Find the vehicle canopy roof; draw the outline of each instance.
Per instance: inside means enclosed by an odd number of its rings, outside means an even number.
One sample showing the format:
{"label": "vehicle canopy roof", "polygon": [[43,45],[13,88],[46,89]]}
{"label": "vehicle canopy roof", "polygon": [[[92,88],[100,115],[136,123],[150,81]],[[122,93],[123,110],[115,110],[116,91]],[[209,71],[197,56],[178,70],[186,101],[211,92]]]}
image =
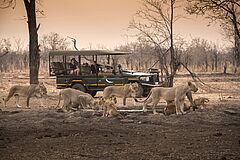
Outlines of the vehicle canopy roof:
{"label": "vehicle canopy roof", "polygon": [[65,51],[51,51],[49,52],[49,56],[77,56],[82,55],[86,56],[101,55],[127,55],[132,53],[130,52],[115,51],[103,50],[83,50],[77,51],[67,50]]}

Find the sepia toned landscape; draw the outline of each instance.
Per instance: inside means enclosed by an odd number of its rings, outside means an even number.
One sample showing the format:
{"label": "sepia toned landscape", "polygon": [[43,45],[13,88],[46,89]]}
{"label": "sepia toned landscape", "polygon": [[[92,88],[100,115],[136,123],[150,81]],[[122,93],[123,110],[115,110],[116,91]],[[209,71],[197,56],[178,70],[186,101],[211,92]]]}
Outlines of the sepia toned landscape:
{"label": "sepia toned landscape", "polygon": [[[30,104],[31,108],[15,108],[14,97],[10,100],[7,109],[1,103],[0,122],[0,151],[2,159],[18,159],[22,160],[33,159],[117,159],[203,159],[228,159],[235,160],[239,159],[240,137],[239,133],[240,127],[240,111],[239,107],[240,99],[239,93],[240,85],[240,81],[239,76],[216,74],[204,74],[201,77],[206,83],[214,87],[223,89],[220,91],[215,90],[210,93],[200,89],[197,93],[193,93],[193,98],[202,97],[206,97],[210,100],[203,109],[200,108],[194,111],[190,111],[185,115],[177,115],[173,114],[168,116],[163,115],[163,109],[166,104],[163,100],[157,107],[158,115],[153,115],[150,107],[148,113],[138,112],[121,112],[123,118],[118,117],[112,118],[102,117],[101,111],[92,116],[92,111],[79,111],[67,113],[61,112],[56,107],[58,99],[58,90],[55,89],[55,83],[54,79],[41,79],[47,86],[49,96],[44,107],[40,107],[39,100],[35,98],[31,99]],[[6,97],[9,87],[13,84],[22,84],[26,83],[27,79],[22,77],[14,77],[10,75],[5,75],[1,81],[1,86],[6,86],[1,88],[1,96]],[[133,106],[133,100],[129,98],[125,107],[122,105],[122,101],[118,98],[117,109],[142,109],[142,105]],[[179,75],[176,79],[175,84],[181,84],[191,79]],[[24,98],[20,98],[20,104],[24,106],[26,102]],[[103,93],[99,92],[96,96],[95,99]]]}
{"label": "sepia toned landscape", "polygon": [[[240,32],[240,0],[113,0],[50,0],[0,0],[0,153],[0,160],[125,160],[240,160]],[[123,105],[124,98],[127,98],[126,105]],[[142,107],[149,102],[146,110]],[[155,104],[157,113],[152,109]],[[29,108],[27,101],[30,97]],[[62,100],[58,106],[60,96]]]}

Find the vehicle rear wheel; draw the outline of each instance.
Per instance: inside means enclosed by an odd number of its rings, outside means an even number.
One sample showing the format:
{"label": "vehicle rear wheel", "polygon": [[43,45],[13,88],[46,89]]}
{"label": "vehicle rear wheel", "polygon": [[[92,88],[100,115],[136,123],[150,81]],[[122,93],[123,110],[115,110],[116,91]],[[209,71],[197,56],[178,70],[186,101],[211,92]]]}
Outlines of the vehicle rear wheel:
{"label": "vehicle rear wheel", "polygon": [[143,96],[144,90],[142,85],[140,84],[138,84],[139,88],[137,93],[136,98],[139,98]]}
{"label": "vehicle rear wheel", "polygon": [[71,87],[74,89],[84,92],[86,92],[86,88],[81,84],[75,84]]}
{"label": "vehicle rear wheel", "polygon": [[145,97],[147,97],[151,89],[150,87],[142,86],[143,88],[142,96]]}
{"label": "vehicle rear wheel", "polygon": [[88,91],[88,93],[94,97],[97,93],[97,91]]}

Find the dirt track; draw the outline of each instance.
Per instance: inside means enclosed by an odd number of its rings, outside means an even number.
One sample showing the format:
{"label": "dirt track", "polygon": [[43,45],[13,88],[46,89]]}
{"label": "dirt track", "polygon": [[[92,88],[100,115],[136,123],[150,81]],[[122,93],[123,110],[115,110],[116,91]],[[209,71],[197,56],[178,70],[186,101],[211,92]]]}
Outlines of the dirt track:
{"label": "dirt track", "polygon": [[[48,102],[47,108],[41,108],[36,100],[29,102],[34,106],[30,109],[17,109],[13,107],[14,101],[10,102],[10,108],[0,107],[3,111],[0,114],[0,159],[6,160],[11,159],[24,160],[47,159],[51,160],[70,159],[107,159],[111,160],[116,159],[130,159],[134,160],[139,159],[170,159],[174,160],[179,159],[204,159],[217,160],[240,159],[240,110],[238,93],[233,96],[225,93],[226,101],[219,101],[216,94],[207,94],[201,92],[194,96],[209,96],[210,102],[206,108],[191,111],[187,114],[183,116],[169,115],[171,116],[158,115],[154,115],[150,112],[146,113],[132,113],[124,114],[124,119],[114,118],[103,118],[100,114],[92,115],[92,112],[85,112],[63,113],[56,109],[51,109],[56,103],[56,98],[54,95]],[[159,111],[161,111],[164,104],[159,104]],[[129,109],[133,108],[129,102]],[[0,95],[5,96],[5,92]],[[141,109],[141,105],[137,108]]]}

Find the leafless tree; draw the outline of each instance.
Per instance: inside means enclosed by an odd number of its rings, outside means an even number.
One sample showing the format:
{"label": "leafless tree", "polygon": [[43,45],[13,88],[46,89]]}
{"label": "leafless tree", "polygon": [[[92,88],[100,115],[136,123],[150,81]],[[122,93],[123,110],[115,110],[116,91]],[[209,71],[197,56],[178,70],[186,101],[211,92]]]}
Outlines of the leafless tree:
{"label": "leafless tree", "polygon": [[21,38],[14,38],[14,47],[17,53],[21,53],[23,50],[24,46],[23,42]]}
{"label": "leafless tree", "polygon": [[61,37],[58,33],[52,32],[53,33],[43,35],[40,41],[40,43],[43,48],[43,50],[47,51],[50,50],[54,51],[55,50],[66,50],[70,44],[70,42],[66,39],[68,38]]}
{"label": "leafless tree", "polygon": [[234,39],[235,52],[236,62],[236,66],[239,67],[240,65],[240,1],[238,0],[188,0],[188,5],[186,8],[186,10],[189,14],[204,15],[209,19],[212,21],[216,21],[220,22],[221,26],[226,32],[229,35]]}
{"label": "leafless tree", "polygon": [[[211,53],[211,48],[210,44],[207,40],[198,38],[193,38],[189,46],[188,45],[186,53],[190,54],[192,60],[190,65],[196,65],[198,69],[199,68],[202,68],[202,69],[207,72],[209,70]],[[201,67],[205,67],[203,68]]]}
{"label": "leafless tree", "polygon": [[[173,86],[173,79],[177,69],[179,65],[177,56],[174,50],[173,35],[174,10],[175,0],[170,0],[170,2],[166,0],[142,0],[143,4],[143,8],[139,9],[136,14],[134,18],[130,23],[130,28],[135,29],[139,31],[136,36],[141,40],[149,43],[155,48],[155,52],[157,52],[159,56],[158,57],[161,70],[165,72],[165,73],[168,78],[168,82],[167,86]],[[170,51],[169,61],[166,60],[168,59],[167,55]],[[170,70],[167,69],[170,68]]]}
{"label": "leafless tree", "polygon": [[[36,5],[36,0],[23,0],[25,7],[25,8],[27,15],[27,19],[29,34],[29,59],[30,77],[30,84],[36,84],[38,83],[38,79],[40,60],[39,50],[38,39],[38,33],[37,33],[40,26],[40,25],[41,24],[37,25],[36,18],[36,10],[37,12]],[[16,4],[16,0],[5,0],[0,3],[0,8],[7,8],[11,7],[14,8]]]}
{"label": "leafless tree", "polygon": [[69,49],[69,47],[70,43],[68,39],[63,37],[57,33],[53,32],[52,32],[48,34],[44,34],[40,39],[40,48],[41,52],[40,57],[41,55],[41,59],[40,63],[42,67],[40,68],[40,72],[46,72],[48,65],[49,60],[48,59],[48,53],[49,51],[60,50],[65,50]]}
{"label": "leafless tree", "polygon": [[4,48],[6,49],[2,52],[4,53],[1,53],[0,58],[4,57],[5,55],[9,53],[8,50],[8,48]]}
{"label": "leafless tree", "polygon": [[1,39],[0,42],[0,58],[6,56],[4,55],[8,54],[11,47],[11,44],[9,39]]}

